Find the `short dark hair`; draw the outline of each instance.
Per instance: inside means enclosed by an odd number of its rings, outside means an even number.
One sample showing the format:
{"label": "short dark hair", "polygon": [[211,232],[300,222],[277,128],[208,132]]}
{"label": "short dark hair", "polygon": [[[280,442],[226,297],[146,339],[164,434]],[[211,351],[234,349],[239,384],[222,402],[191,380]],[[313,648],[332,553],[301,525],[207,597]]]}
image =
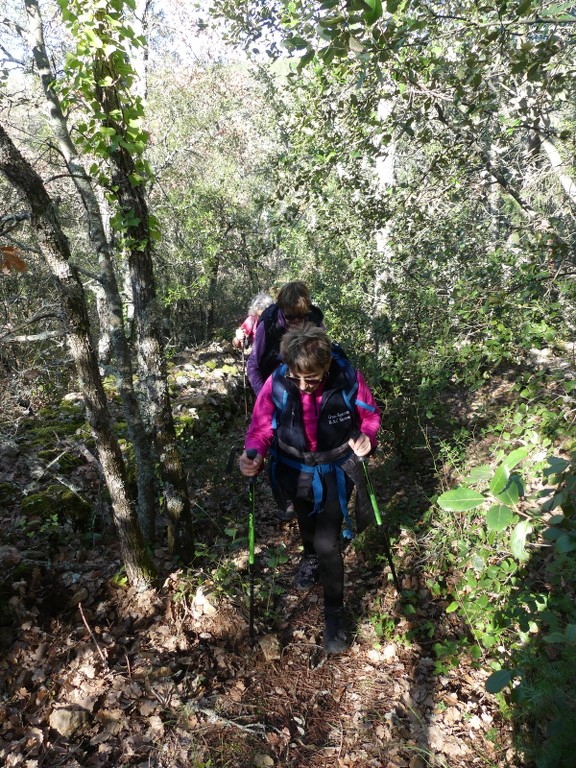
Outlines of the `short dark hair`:
{"label": "short dark hair", "polygon": [[311,306],[311,299],[309,289],[305,283],[301,281],[293,281],[284,285],[278,293],[277,302],[280,308],[284,314],[290,314],[304,316],[310,312]]}
{"label": "short dark hair", "polygon": [[287,331],[282,339],[280,349],[283,360],[287,365],[289,369],[299,373],[303,373],[320,368],[328,368],[331,358],[331,343],[325,330],[311,323],[304,323],[301,327]]}

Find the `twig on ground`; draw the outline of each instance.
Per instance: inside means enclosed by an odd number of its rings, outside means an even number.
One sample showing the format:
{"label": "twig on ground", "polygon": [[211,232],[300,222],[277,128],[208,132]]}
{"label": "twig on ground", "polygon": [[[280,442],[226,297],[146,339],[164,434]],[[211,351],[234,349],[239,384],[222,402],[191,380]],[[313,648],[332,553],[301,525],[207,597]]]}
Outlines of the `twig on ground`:
{"label": "twig on ground", "polygon": [[99,645],[96,638],[91,629],[84,614],[81,601],[80,603],[79,601],[78,606],[82,620],[92,640],[93,641],[104,664],[108,667],[108,662]]}

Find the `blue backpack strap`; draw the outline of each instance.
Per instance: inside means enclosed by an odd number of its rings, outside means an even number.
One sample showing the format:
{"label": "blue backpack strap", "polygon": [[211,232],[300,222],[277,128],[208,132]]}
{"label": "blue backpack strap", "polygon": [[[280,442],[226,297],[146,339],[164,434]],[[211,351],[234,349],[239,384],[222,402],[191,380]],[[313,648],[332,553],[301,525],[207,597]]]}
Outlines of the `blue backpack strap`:
{"label": "blue backpack strap", "polygon": [[342,348],[339,344],[334,343],[332,346],[332,357],[341,369],[346,381],[346,389],[343,390],[342,395],[348,409],[353,413],[355,404],[361,407],[371,408],[371,407],[356,399],[356,394],[358,390],[358,382],[355,368],[351,365]]}
{"label": "blue backpack strap", "polygon": [[280,377],[286,373],[287,369],[287,365],[284,363],[273,372],[272,395],[272,399],[275,406],[275,410],[272,422],[272,429],[276,430],[280,421],[280,417],[286,405],[288,395],[287,391],[280,381]]}
{"label": "blue backpack strap", "polygon": [[332,346],[332,356],[340,367],[345,376],[349,386],[343,393],[344,400],[351,411],[354,406],[373,412],[376,410],[374,406],[368,404],[356,398],[356,394],[358,389],[357,371],[353,367],[346,356],[342,348],[339,344],[334,343]]}

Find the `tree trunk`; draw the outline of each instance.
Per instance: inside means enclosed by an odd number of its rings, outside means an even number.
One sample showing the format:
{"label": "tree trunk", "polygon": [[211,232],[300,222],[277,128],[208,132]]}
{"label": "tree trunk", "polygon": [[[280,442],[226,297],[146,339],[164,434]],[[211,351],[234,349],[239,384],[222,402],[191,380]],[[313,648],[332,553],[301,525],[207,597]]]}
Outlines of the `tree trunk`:
{"label": "tree trunk", "polygon": [[122,301],[113,265],[112,255],[105,229],[100,205],[89,177],[85,170],[69,133],[67,122],[52,84],[55,80],[45,48],[42,19],[37,0],[25,0],[29,23],[31,45],[47,103],[51,126],[72,178],[87,212],[89,237],[95,248],[99,263],[99,282],[103,289],[104,297],[97,291],[97,302],[99,307],[101,348],[103,357],[108,337],[114,353],[117,385],[125,414],[129,438],[134,448],[138,497],[138,510],[141,527],[147,541],[153,542],[155,534],[157,501],[156,496],[154,463],[133,383],[133,368],[130,350],[125,333]]}
{"label": "tree trunk", "polygon": [[[117,157],[117,165],[119,169],[114,178],[114,184],[118,186],[119,203],[124,211],[136,211],[141,223],[136,227],[138,234],[130,233],[137,245],[129,250],[128,260],[134,301],[134,314],[139,350],[139,369],[140,383],[146,396],[145,417],[157,450],[165,500],[168,528],[168,548],[187,563],[194,556],[194,540],[190,504],[186,479],[178,448],[169,394],[162,336],[162,309],[157,299],[151,252],[146,224],[148,220],[147,204],[140,189],[131,187],[129,176],[132,170],[124,172],[120,169],[129,158],[125,152],[124,157]],[[139,249],[137,244],[145,242],[149,244]]]}
{"label": "tree trunk", "polygon": [[206,311],[206,341],[209,341],[214,331],[215,323],[215,311],[217,291],[218,276],[220,263],[220,258],[219,254],[215,254],[208,260],[208,293]]}
{"label": "tree trunk", "polygon": [[46,191],[42,180],[16,148],[4,129],[0,124],[0,169],[15,188],[28,200],[32,213],[32,226],[41,247],[44,258],[59,287],[64,318],[70,349],[74,359],[87,410],[88,419],[95,438],[104,475],[111,498],[113,514],[123,560],[130,583],[139,587],[149,586],[154,575],[154,567],[147,552],[134,508],[128,492],[123,458],[112,425],[90,333],[88,314],[82,284],[75,269],[69,263],[70,252],[68,240],[63,233],[55,213],[54,205]]}
{"label": "tree trunk", "polygon": [[[187,563],[194,557],[194,541],[191,511],[186,478],[178,448],[169,395],[162,332],[162,309],[157,299],[153,265],[149,214],[143,185],[132,181],[138,176],[132,155],[119,144],[116,149],[110,151],[110,160],[114,167],[112,182],[118,204],[127,222],[125,229],[129,269],[134,307],[134,316],[139,352],[139,372],[140,386],[146,397],[145,416],[150,436],[156,447],[165,500],[168,526],[168,548]],[[95,95],[105,114],[109,115],[121,107],[119,94],[110,86],[102,87],[97,86]],[[105,74],[112,75],[104,61],[97,61],[96,83],[103,82]],[[106,124],[124,137],[125,128],[108,117]]]}

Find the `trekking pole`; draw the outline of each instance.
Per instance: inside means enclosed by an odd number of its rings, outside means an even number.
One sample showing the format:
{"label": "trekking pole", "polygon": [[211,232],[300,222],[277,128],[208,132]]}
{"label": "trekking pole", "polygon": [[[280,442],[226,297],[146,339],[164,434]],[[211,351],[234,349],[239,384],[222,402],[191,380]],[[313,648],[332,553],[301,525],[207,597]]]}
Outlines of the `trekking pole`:
{"label": "trekking pole", "polygon": [[398,593],[400,594],[401,588],[395,569],[393,562],[389,537],[382,521],[375,494],[367,468],[367,457],[358,457],[359,460],[363,467],[368,492],[377,525],[382,528],[383,536],[384,551],[389,564],[394,583]]}
{"label": "trekking pole", "polygon": [[[254,560],[255,538],[255,527],[254,523],[255,511],[255,486],[256,476],[249,478],[248,483],[249,512],[248,521],[248,532],[249,554],[248,558],[249,570],[249,587],[250,591],[249,604],[249,642],[251,647],[255,645],[254,628]],[[248,449],[246,452],[247,458],[252,460],[257,456],[257,449]]]}
{"label": "trekking pole", "polygon": [[245,414],[245,418],[248,419],[248,406],[247,383],[246,371],[245,348],[243,343],[240,351],[242,358],[242,363],[243,385],[244,396]]}

